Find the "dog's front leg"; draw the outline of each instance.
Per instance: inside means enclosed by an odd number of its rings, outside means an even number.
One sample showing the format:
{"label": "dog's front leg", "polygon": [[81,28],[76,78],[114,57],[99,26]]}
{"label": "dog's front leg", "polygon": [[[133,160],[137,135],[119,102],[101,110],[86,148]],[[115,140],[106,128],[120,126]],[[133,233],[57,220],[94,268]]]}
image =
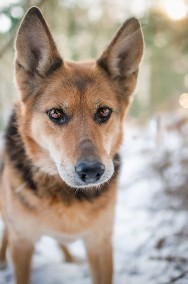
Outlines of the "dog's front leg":
{"label": "dog's front leg", "polygon": [[98,228],[98,230],[94,231],[87,236],[84,240],[87,254],[91,272],[91,275],[93,280],[93,284],[112,284],[113,270],[112,249],[112,236],[111,232],[102,232],[104,228]]}
{"label": "dog's front leg", "polygon": [[0,269],[3,269],[6,265],[6,254],[8,243],[8,232],[6,227],[5,227],[3,232],[3,236],[1,245],[0,250]]}
{"label": "dog's front leg", "polygon": [[16,280],[16,284],[29,284],[30,282],[31,262],[34,246],[34,244],[30,241],[24,238],[20,237],[12,237],[10,233],[9,243],[14,269]]}

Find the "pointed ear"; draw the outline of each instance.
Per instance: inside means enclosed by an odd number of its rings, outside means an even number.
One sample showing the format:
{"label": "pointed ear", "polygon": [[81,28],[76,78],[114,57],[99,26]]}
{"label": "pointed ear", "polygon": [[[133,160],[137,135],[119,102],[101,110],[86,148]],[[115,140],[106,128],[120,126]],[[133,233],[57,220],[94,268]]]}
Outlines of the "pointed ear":
{"label": "pointed ear", "polygon": [[119,30],[100,58],[97,60],[97,64],[101,67],[114,79],[120,78],[124,78],[132,74],[137,74],[138,68],[142,57],[143,51],[143,38],[141,29],[139,21],[135,18],[131,18],[124,22],[124,23]]}
{"label": "pointed ear", "polygon": [[[40,11],[37,7],[32,7],[27,13],[21,24],[19,29],[17,35],[15,43],[16,57],[16,75],[17,82],[20,89],[24,86],[19,86],[20,82],[26,86],[27,82],[31,86],[34,81],[37,82],[37,76],[41,78],[47,76],[61,66],[63,62],[58,52],[55,44],[48,27]],[[32,83],[32,78],[35,79]],[[17,78],[17,77],[22,77],[23,78]]]}

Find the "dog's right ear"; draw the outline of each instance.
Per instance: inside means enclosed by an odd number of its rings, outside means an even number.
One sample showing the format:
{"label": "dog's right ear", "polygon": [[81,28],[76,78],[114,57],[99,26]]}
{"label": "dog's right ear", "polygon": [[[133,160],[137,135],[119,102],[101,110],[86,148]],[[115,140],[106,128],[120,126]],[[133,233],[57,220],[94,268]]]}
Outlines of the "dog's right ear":
{"label": "dog's right ear", "polygon": [[143,51],[143,38],[141,28],[139,21],[135,18],[130,18],[124,22],[124,23],[120,28],[114,37],[101,56],[97,61],[97,64],[101,67],[114,79],[123,78],[137,71],[140,62],[142,57]]}
{"label": "dog's right ear", "polygon": [[130,18],[124,22],[110,43],[97,61],[98,66],[111,78],[109,79],[116,81],[116,82],[125,98],[129,97],[135,87],[139,66],[142,57],[144,44],[143,41],[143,37],[139,21],[135,18]]}
{"label": "dog's right ear", "polygon": [[51,34],[47,25],[40,11],[37,7],[32,7],[26,14],[22,22],[18,31],[15,43],[16,57],[16,81],[24,99],[34,91],[40,83],[42,78],[44,78],[49,75],[62,65],[63,61],[58,52],[55,44]]}

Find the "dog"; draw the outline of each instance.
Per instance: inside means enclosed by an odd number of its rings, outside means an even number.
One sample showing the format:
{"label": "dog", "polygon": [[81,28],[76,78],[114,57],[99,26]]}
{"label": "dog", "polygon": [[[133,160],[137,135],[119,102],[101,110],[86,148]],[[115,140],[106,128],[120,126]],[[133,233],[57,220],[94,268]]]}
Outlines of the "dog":
{"label": "dog", "polygon": [[90,268],[93,284],[111,284],[113,277],[112,239],[118,176],[120,164],[119,150],[123,135],[123,124],[136,84],[139,67],[143,52],[143,37],[139,21],[135,18],[131,18],[125,21],[101,55],[94,61],[75,62],[65,61],[61,57],[48,27],[38,7],[32,7],[26,14],[18,30],[15,42],[15,79],[19,95],[5,132],[5,139],[3,156],[0,169],[0,185],[1,209],[5,227],[0,257],[1,261],[5,260],[6,248],[8,243],[13,264],[17,284],[28,284],[30,280],[31,260],[36,241],[45,235],[55,238],[62,246],[77,239],[82,239],[85,247]]}

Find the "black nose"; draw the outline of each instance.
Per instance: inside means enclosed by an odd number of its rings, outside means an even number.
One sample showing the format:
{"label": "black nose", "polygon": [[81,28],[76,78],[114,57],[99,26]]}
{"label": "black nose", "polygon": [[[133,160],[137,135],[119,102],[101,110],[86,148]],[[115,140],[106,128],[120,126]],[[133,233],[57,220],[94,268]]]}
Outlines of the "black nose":
{"label": "black nose", "polygon": [[78,162],[75,168],[75,171],[81,180],[86,183],[94,183],[100,179],[103,174],[105,170],[105,165],[98,161],[80,161],[82,162]]}

